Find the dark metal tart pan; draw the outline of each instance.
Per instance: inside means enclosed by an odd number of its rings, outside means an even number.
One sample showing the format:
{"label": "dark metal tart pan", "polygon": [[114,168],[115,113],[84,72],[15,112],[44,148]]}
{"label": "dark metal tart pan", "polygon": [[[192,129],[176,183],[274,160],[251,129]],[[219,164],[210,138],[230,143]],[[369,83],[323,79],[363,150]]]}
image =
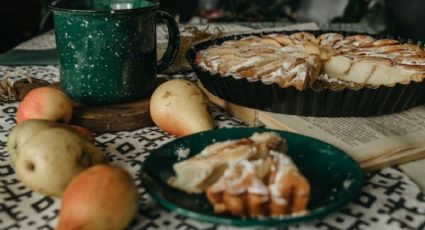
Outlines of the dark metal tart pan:
{"label": "dark metal tart pan", "polygon": [[238,79],[231,76],[222,76],[205,71],[195,63],[196,53],[213,45],[219,45],[226,41],[240,39],[244,37],[254,35],[258,36],[276,33],[289,34],[301,32],[308,32],[317,36],[326,33],[339,33],[345,36],[356,35],[360,34],[372,36],[376,39],[388,38],[397,40],[403,43],[407,43],[416,44],[422,48],[424,43],[401,38],[392,37],[385,35],[375,35],[353,32],[331,31],[319,31],[276,31],[264,33],[250,33],[228,36],[203,42],[189,49],[186,54],[187,59],[203,85],[208,91],[222,99],[243,106],[278,113],[309,116],[343,117],[356,116],[361,117],[382,115],[400,112],[425,103],[425,82],[411,82],[408,84],[396,84],[393,86],[387,86],[371,87],[366,85],[361,87],[343,87],[337,90],[330,87],[319,89],[310,88],[302,91],[293,87],[283,88],[274,83],[267,85],[260,81],[251,82],[244,78]]}

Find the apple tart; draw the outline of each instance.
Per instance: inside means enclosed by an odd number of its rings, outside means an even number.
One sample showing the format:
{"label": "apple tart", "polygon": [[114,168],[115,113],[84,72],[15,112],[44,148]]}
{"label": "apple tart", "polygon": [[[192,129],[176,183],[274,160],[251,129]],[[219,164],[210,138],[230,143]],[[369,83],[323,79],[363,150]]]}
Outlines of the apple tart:
{"label": "apple tart", "polygon": [[207,147],[198,155],[174,165],[176,176],[169,179],[168,183],[172,186],[188,193],[205,193],[215,212],[219,214],[228,214],[254,218],[270,216],[275,217],[282,217],[289,214],[302,214],[306,212],[310,193],[310,186],[308,181],[300,172],[289,156],[286,155],[286,142],[279,135],[273,132],[256,133],[249,138],[216,143]]}
{"label": "apple tart", "polygon": [[213,74],[217,73],[221,76],[232,76],[236,78],[245,78],[249,81],[255,81],[259,80],[265,84],[275,83],[283,88],[292,86],[299,90],[310,88],[315,81],[327,81],[334,82],[338,81],[368,86],[393,85],[397,83],[407,84],[412,81],[421,82],[425,76],[425,51],[414,44],[404,44],[394,39],[378,39],[365,35],[358,35],[344,36],[338,33],[327,33],[316,36],[311,33],[300,32],[292,34],[271,34],[259,36],[250,36],[235,40],[226,41],[220,45],[214,45],[197,53],[195,63],[203,69]]}
{"label": "apple tart", "polygon": [[373,116],[400,112],[425,103],[425,52],[420,41],[416,44],[409,40],[373,35],[366,35],[349,32],[307,31],[284,31],[259,34],[241,34],[205,41],[189,49],[186,56],[206,90],[220,98],[239,105],[257,109],[280,113],[310,116],[344,117],[349,116]]}

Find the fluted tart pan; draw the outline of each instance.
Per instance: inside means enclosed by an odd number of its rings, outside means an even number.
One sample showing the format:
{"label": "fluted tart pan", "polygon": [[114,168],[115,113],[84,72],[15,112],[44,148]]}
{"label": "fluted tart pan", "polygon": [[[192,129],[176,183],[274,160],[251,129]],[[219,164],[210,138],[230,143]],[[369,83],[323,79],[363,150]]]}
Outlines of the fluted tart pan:
{"label": "fluted tart pan", "polygon": [[[206,41],[198,44],[187,51],[186,57],[200,81],[208,91],[224,100],[240,105],[256,109],[279,113],[307,116],[345,117],[352,116],[357,116],[362,117],[389,114],[403,111],[425,103],[425,81],[412,81],[408,83],[398,83],[390,85],[373,86],[367,85],[341,86],[329,85],[325,87],[311,87],[301,90],[294,87],[282,87],[275,83],[269,84],[265,84],[261,81],[251,81],[246,78],[238,78],[231,75],[222,76],[219,74],[213,74],[209,71],[205,70],[195,62],[197,53],[212,46],[221,44],[227,41],[236,40],[253,35],[258,36],[270,34],[292,34],[302,32],[307,32],[317,36],[327,33],[338,33],[344,36],[357,35],[361,34],[356,32],[334,31],[275,31],[264,33],[247,33],[228,36]],[[361,33],[377,39],[392,39],[397,40],[402,44],[408,43],[416,45],[423,49],[423,43],[407,39],[393,37],[386,35],[374,35]]]}

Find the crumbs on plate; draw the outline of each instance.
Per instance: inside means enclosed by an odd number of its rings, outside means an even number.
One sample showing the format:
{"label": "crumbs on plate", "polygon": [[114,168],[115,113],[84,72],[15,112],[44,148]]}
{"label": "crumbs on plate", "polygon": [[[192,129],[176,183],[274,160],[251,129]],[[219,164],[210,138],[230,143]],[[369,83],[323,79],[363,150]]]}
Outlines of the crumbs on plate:
{"label": "crumbs on plate", "polygon": [[190,153],[190,148],[186,148],[183,146],[181,146],[176,149],[175,153],[178,157],[178,159],[179,161],[188,157]]}

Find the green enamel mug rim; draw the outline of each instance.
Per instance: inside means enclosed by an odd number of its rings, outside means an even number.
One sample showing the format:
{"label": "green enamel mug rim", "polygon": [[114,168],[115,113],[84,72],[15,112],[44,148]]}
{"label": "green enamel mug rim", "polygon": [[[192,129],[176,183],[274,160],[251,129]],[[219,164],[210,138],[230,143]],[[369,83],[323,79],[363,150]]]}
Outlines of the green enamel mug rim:
{"label": "green enamel mug rim", "polygon": [[55,1],[54,1],[49,4],[49,8],[54,11],[63,11],[67,12],[84,13],[88,13],[107,14],[111,14],[111,10],[115,14],[127,14],[138,13],[146,11],[155,10],[159,8],[159,2],[152,2],[147,0],[145,1],[151,3],[150,5],[128,9],[74,9],[70,7],[59,6],[61,5],[58,5],[68,0],[57,0]]}

